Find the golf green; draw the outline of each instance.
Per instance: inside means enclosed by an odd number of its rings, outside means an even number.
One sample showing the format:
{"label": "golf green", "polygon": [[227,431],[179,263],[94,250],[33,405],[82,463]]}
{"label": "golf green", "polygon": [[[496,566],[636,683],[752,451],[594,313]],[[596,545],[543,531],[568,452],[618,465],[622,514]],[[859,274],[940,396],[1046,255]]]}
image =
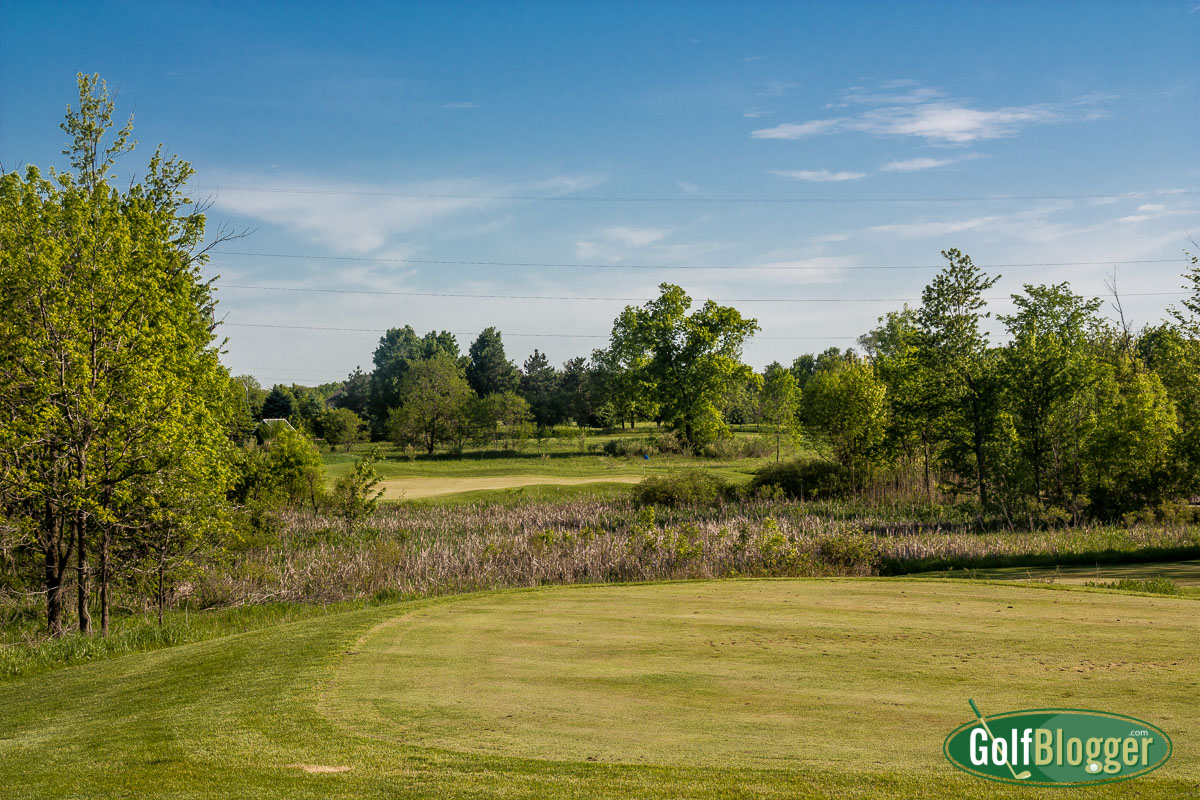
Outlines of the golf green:
{"label": "golf green", "polygon": [[941,741],[953,727],[971,718],[969,696],[991,711],[1046,707],[1087,707],[1138,716],[1182,733],[1196,716],[1200,629],[1195,603],[1173,599],[932,582],[826,581],[732,581],[641,586],[610,586],[484,596],[388,620],[363,638],[333,681],[322,710],[348,731],[405,744],[525,758],[679,765],[809,767],[863,771],[939,768]]}
{"label": "golf green", "polygon": [[1046,789],[1001,786],[957,772],[941,755],[942,741],[953,728],[972,719],[969,697],[987,714],[1048,705],[1096,709],[1144,718],[1172,735],[1176,753],[1164,768],[1128,783],[1086,789],[1089,797],[1175,798],[1193,795],[1200,779],[1195,720],[1200,709],[1200,620],[1195,599],[943,580],[845,579],[841,580],[751,580],[544,588],[475,594],[345,612],[203,642],[65,668],[0,684],[0,796],[7,798],[467,798],[744,798],[1043,797]]}

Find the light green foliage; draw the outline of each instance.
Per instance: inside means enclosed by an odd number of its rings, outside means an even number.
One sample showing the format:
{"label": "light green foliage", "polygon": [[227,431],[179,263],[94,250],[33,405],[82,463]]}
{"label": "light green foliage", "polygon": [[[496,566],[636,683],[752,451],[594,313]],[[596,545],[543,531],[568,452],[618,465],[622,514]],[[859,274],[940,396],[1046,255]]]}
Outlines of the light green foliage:
{"label": "light green foliage", "polygon": [[353,411],[348,408],[336,408],[322,413],[319,419],[319,423],[323,438],[332,448],[343,447],[348,453],[352,444],[362,438],[365,422]]}
{"label": "light green foliage", "polygon": [[865,480],[879,457],[884,440],[886,423],[886,386],[876,377],[870,364],[864,360],[851,358],[819,371],[811,378],[804,392],[805,421],[820,432],[834,459],[849,471],[852,485]]}
{"label": "light green foliage", "polygon": [[748,379],[751,371],[741,360],[742,345],[760,328],[755,320],[743,318],[737,310],[708,301],[699,309],[689,314],[692,300],[680,287],[665,283],[660,286],[660,297],[639,308],[629,307],[618,317],[612,332],[610,349],[621,367],[638,376],[658,405],[660,416],[694,448],[728,433],[719,409],[721,400],[732,382]]}
{"label": "light green foliage", "polygon": [[288,504],[295,506],[309,504],[316,511],[324,493],[324,469],[320,453],[313,441],[302,432],[283,429],[272,438],[267,450],[267,469],[270,484]]}
{"label": "light green foliage", "polygon": [[529,404],[524,398],[512,391],[506,391],[475,399],[471,406],[470,417],[476,440],[485,445],[499,446],[506,450],[517,450],[533,435],[533,419]]}
{"label": "light green foliage", "polygon": [[[49,628],[61,631],[61,584],[73,549],[81,576],[78,608],[82,628],[87,628],[89,558],[99,557],[103,623],[107,616],[107,586],[126,532],[164,525],[187,527],[193,517],[186,510],[205,506],[220,509],[227,480],[225,466],[229,427],[235,412],[213,338],[213,298],[202,275],[204,216],[192,208],[183,188],[193,172],[187,163],[155,153],[140,181],[117,188],[114,159],[133,148],[128,123],[108,140],[113,104],[96,76],[79,76],[80,101],[62,126],[73,142],[65,151],[74,171],[43,176],[35,167],[0,177],[0,350],[5,356],[0,374],[0,410],[7,422],[0,429],[0,477],[9,517],[29,519],[38,530],[38,546],[46,565]],[[180,488],[174,481],[196,482]]]}
{"label": "light green foliage", "polygon": [[388,424],[389,437],[400,446],[419,445],[431,454],[439,444],[458,440],[469,421],[467,414],[472,393],[455,360],[446,353],[440,353],[431,358],[416,362],[409,366],[401,386],[400,394],[402,405],[391,412]]}
{"label": "light green foliage", "polygon": [[353,534],[356,524],[370,516],[375,512],[383,490],[377,488],[382,479],[374,467],[379,459],[378,448],[373,448],[370,452],[355,461],[350,471],[336,482],[334,493],[336,509],[346,522],[347,532]]}
{"label": "light green foliage", "polygon": [[1013,427],[1013,457],[1008,460],[1008,489],[1039,502],[1046,496],[1056,504],[1078,512],[1079,497],[1084,493],[1079,456],[1093,423],[1092,394],[1101,368],[1095,343],[1103,325],[1097,316],[1100,300],[1087,300],[1072,293],[1066,283],[1053,286],[1025,286],[1025,294],[1013,296],[1016,313],[1001,318],[1013,339],[1001,352],[999,370],[1003,385],[1003,405]]}
{"label": "light green foliage", "polygon": [[782,441],[786,438],[799,438],[799,420],[801,396],[794,374],[776,362],[769,365],[764,372],[759,400],[761,419],[772,428],[776,449],[776,463],[780,462]]}

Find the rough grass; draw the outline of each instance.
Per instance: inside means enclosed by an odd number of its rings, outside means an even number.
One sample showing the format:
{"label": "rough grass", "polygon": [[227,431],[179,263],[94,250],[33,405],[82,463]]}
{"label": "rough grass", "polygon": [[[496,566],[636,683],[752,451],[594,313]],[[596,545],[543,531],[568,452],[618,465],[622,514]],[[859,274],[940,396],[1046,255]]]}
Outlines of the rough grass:
{"label": "rough grass", "polygon": [[0,685],[0,784],[7,798],[212,798],[758,798],[1042,798],[1041,788],[1001,787],[956,772],[940,755],[943,736],[971,716],[965,698],[974,697],[987,712],[1050,705],[1098,708],[1145,718],[1176,736],[1176,752],[1167,767],[1130,783],[1087,789],[1089,796],[1158,799],[1189,797],[1200,780],[1197,751],[1190,737],[1197,706],[1196,609],[1192,600],[941,581],[844,580],[698,583],[533,590],[412,603],[327,616],[215,640],[78,666]]}

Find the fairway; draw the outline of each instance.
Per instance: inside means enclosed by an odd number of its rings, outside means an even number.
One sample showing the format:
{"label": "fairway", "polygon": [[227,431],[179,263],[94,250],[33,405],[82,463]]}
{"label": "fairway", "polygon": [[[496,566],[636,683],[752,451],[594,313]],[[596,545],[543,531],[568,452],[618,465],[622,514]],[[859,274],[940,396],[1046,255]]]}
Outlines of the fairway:
{"label": "fairway", "polygon": [[602,483],[616,483],[633,484],[642,481],[641,476],[617,475],[578,478],[544,475],[508,475],[480,477],[413,477],[384,480],[378,486],[384,490],[384,497],[391,500],[406,499],[416,499],[481,490],[499,490],[541,485],[568,486]]}
{"label": "fairway", "polygon": [[251,796],[259,798],[460,797],[581,798],[932,798],[1045,797],[1045,789],[998,786],[957,772],[941,757],[942,740],[972,716],[966,699],[973,696],[986,713],[1047,706],[1092,708],[1133,715],[1160,726],[1174,738],[1175,754],[1165,768],[1132,782],[1088,789],[1088,797],[1188,797],[1200,779],[1194,720],[1200,710],[1199,626],[1196,600],[976,582],[887,579],[782,579],[554,587],[474,594],[338,613],[239,635],[80,665],[0,684],[0,788],[6,798]]}
{"label": "fairway", "polygon": [[979,585],[961,587],[935,582],[824,581],[777,580],[587,588],[481,597],[388,621],[365,636],[334,681],[324,713],[351,732],[403,743],[477,753],[571,761],[800,767],[875,772],[940,770],[940,745],[947,732],[970,717],[968,696],[994,711],[1042,707],[1094,707],[1144,717],[1185,738],[1198,710],[1200,624],[1193,601]]}

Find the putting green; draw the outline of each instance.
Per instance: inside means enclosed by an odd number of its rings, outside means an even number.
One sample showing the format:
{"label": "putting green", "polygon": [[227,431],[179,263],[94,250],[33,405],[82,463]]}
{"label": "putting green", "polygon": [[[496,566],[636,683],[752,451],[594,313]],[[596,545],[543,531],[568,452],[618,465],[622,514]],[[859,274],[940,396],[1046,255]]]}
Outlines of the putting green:
{"label": "putting green", "polygon": [[424,608],[375,626],[361,639],[333,677],[320,705],[323,716],[348,733],[404,745],[488,756],[682,766],[797,768],[857,774],[942,771],[941,742],[954,727],[972,718],[967,698],[974,697],[985,713],[1046,706],[1098,709],[1140,717],[1177,736],[1172,778],[1200,779],[1191,733],[1200,708],[1200,620],[1194,600],[940,581],[782,580],[584,587],[486,595]]}

